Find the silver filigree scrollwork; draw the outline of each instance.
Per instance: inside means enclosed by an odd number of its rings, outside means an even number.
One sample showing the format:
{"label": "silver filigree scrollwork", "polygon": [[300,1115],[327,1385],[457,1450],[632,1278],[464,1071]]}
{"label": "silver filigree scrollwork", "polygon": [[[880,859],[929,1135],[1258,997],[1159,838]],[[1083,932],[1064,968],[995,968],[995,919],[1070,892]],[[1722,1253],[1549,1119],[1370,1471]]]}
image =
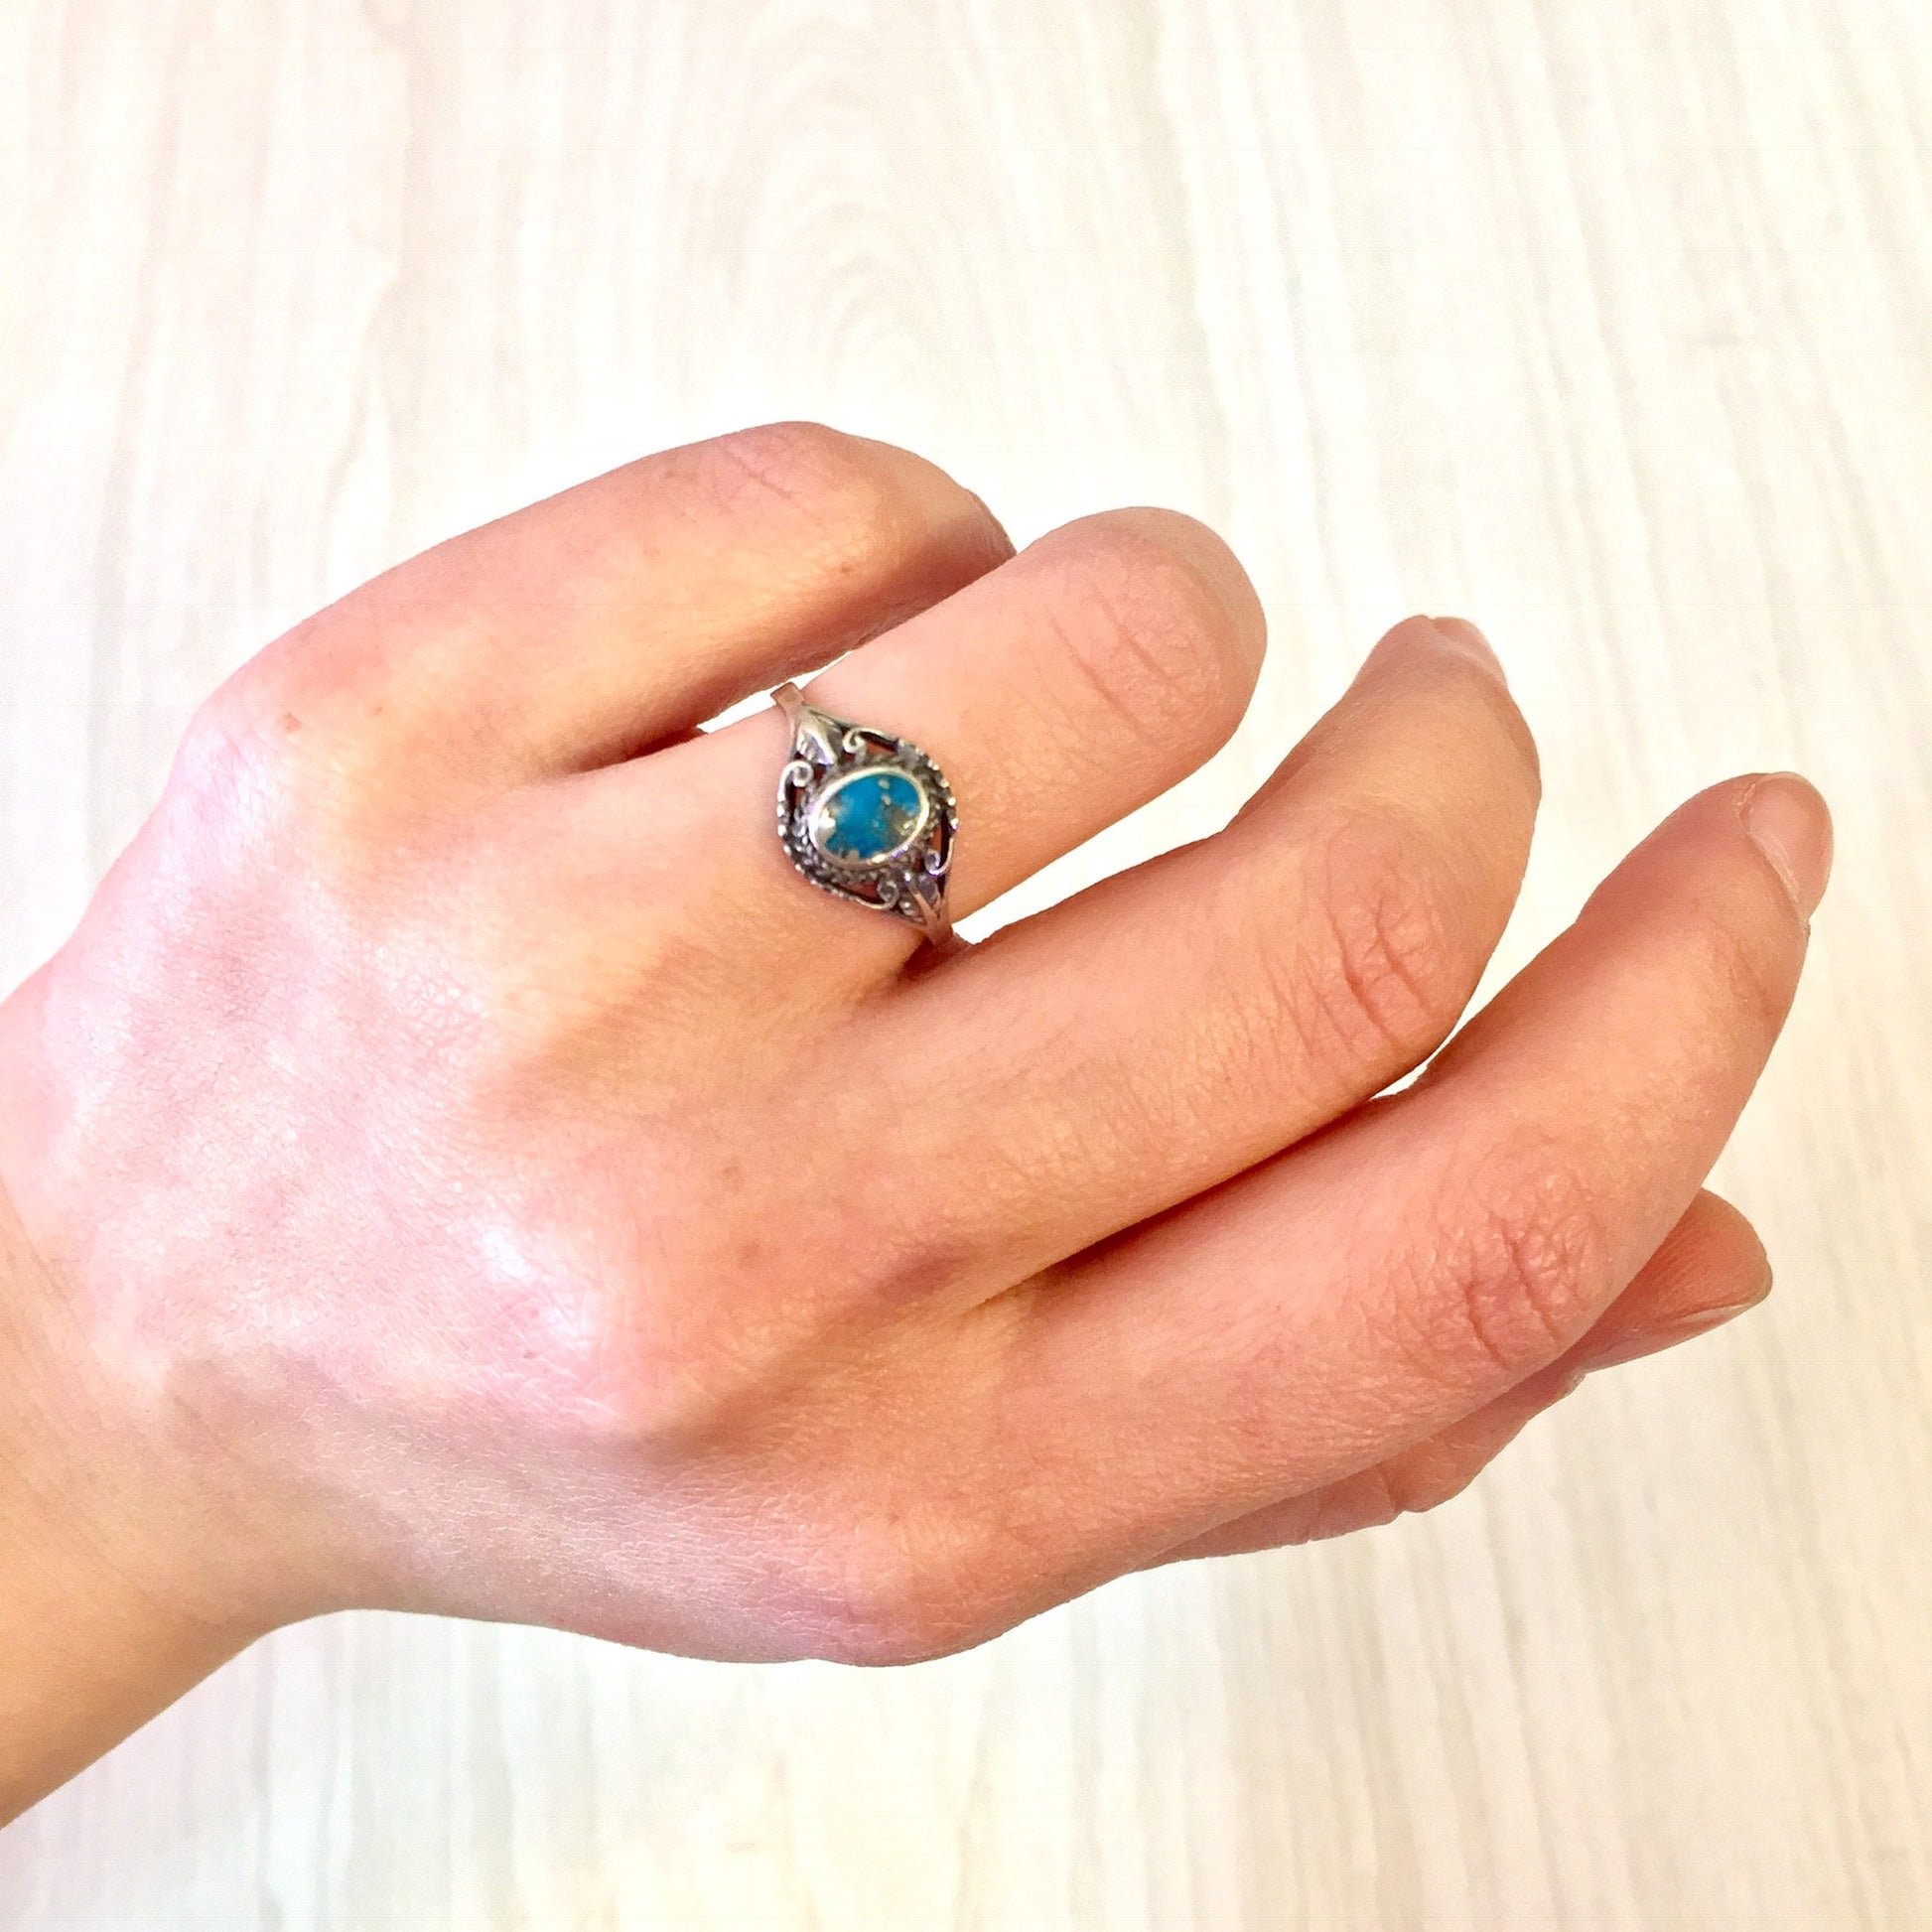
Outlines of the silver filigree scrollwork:
{"label": "silver filigree scrollwork", "polygon": [[829,894],[903,919],[937,944],[950,933],[946,889],[958,823],[955,801],[943,773],[926,754],[910,742],[833,716],[809,704],[795,686],[786,684],[772,694],[793,728],[790,755],[780,773],[777,800],[778,833],[789,860],[807,880]]}

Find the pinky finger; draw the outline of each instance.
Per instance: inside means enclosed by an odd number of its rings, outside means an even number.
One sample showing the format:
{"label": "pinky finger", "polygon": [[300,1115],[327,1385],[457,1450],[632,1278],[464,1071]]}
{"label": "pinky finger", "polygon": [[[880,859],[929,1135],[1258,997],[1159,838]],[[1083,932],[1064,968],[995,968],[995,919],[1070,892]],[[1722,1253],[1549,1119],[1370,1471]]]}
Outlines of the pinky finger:
{"label": "pinky finger", "polygon": [[1399,1516],[1432,1510],[1459,1495],[1529,1423],[1573,1392],[1588,1373],[1667,1349],[1732,1319],[1763,1300],[1772,1283],[1767,1257],[1749,1221],[1729,1203],[1709,1191],[1701,1192],[1649,1262],[1584,1337],[1558,1361],[1437,1434],[1364,1470],[1243,1515],[1167,1552],[1145,1568],[1209,1556],[1233,1555],[1306,1543],[1388,1524]]}

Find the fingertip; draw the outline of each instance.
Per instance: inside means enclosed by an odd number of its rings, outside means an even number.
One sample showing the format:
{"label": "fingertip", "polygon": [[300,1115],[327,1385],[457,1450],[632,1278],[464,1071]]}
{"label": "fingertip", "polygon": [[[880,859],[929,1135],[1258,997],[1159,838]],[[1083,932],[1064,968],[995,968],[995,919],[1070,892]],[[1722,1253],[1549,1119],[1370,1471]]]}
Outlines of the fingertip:
{"label": "fingertip", "polygon": [[[1763,772],[1731,777],[1707,786],[1668,813],[1593,890],[1581,912],[1578,925],[1594,929],[1649,918],[1667,900],[1701,926],[1717,919],[1753,946],[1772,979],[1795,986],[1811,911],[1822,896],[1832,863],[1832,823],[1823,799],[1808,781],[1790,772]],[[1782,1023],[1784,997],[1772,1002]]]}
{"label": "fingertip", "polygon": [[1151,600],[1199,613],[1194,634],[1213,636],[1239,683],[1240,705],[1227,727],[1232,731],[1259,677],[1267,645],[1267,617],[1255,584],[1233,549],[1211,526],[1184,512],[1155,505],[1130,505],[1081,516],[1042,535],[1023,557],[1086,580],[1102,602],[1131,613]]}
{"label": "fingertip", "polygon": [[1017,547],[1002,519],[998,517],[984,498],[968,488],[966,493],[982,518],[987,541],[1001,561],[1009,560],[1017,554]]}
{"label": "fingertip", "polygon": [[1541,757],[1532,732],[1514,698],[1500,662],[1481,629],[1464,619],[1417,616],[1406,619],[1386,632],[1364,662],[1357,684],[1376,673],[1415,663],[1459,666],[1473,669],[1481,675],[1466,688],[1482,695],[1486,710],[1493,716],[1509,741],[1533,801],[1541,800]]}
{"label": "fingertip", "polygon": [[1723,1327],[1757,1306],[1762,1297],[1701,1311],[1664,1326],[1634,1331],[1594,1349],[1587,1349],[1576,1358],[1573,1371],[1578,1381],[1600,1371],[1657,1355]]}
{"label": "fingertip", "polygon": [[1794,772],[1780,771],[1753,776],[1739,793],[1737,806],[1745,831],[1776,874],[1800,918],[1808,921],[1824,896],[1833,866],[1834,842],[1831,814],[1822,794],[1807,780]]}
{"label": "fingertip", "polygon": [[1250,686],[1259,675],[1267,644],[1267,619],[1260,595],[1247,569],[1229,543],[1208,524],[1184,512],[1161,507],[1142,506],[1115,513],[1125,521],[1173,549],[1218,602],[1241,648]]}
{"label": "fingertip", "polygon": [[1752,1221],[1730,1201],[1707,1189],[1699,1192],[1679,1229],[1696,1227],[1705,1245],[1709,1278],[1726,1284],[1723,1293],[1705,1297],[1709,1303],[1738,1311],[1766,1300],[1773,1286],[1773,1268],[1761,1238]]}
{"label": "fingertip", "polygon": [[1507,679],[1500,661],[1483,632],[1469,621],[1452,617],[1432,617],[1419,614],[1404,619],[1383,634],[1370,654],[1371,659],[1385,652],[1414,648],[1448,653],[1476,667],[1507,689]]}
{"label": "fingertip", "polygon": [[1452,647],[1460,650],[1475,663],[1507,687],[1507,676],[1499,659],[1484,633],[1472,622],[1456,617],[1436,617],[1425,621]]}
{"label": "fingertip", "polygon": [[1567,1359],[1580,1376],[1661,1352],[1731,1321],[1764,1302],[1772,1287],[1772,1268],[1761,1240],[1748,1218],[1727,1200],[1702,1190],[1660,1248]]}

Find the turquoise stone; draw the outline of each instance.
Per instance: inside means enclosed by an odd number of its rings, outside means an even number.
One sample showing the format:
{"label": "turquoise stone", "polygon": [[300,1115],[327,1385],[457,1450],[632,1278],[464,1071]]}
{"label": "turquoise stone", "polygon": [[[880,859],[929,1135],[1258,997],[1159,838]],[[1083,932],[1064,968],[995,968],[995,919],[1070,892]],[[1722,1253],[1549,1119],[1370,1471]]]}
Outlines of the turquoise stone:
{"label": "turquoise stone", "polygon": [[811,820],[811,840],[826,857],[843,865],[871,863],[898,851],[914,837],[925,821],[927,801],[922,787],[908,774],[893,767],[857,770],[835,781],[821,796]]}

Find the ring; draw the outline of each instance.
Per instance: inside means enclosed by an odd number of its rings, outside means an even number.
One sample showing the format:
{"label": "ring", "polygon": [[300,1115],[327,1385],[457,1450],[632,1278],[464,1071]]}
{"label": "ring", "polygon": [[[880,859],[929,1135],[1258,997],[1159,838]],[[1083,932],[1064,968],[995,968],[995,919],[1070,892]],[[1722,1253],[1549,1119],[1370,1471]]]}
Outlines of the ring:
{"label": "ring", "polygon": [[832,716],[809,704],[795,685],[787,682],[771,694],[792,725],[792,751],[779,778],[777,826],[785,852],[798,872],[826,893],[914,923],[928,942],[941,943],[950,935],[947,891],[957,820],[955,801],[943,774],[927,755],[909,742]]}

